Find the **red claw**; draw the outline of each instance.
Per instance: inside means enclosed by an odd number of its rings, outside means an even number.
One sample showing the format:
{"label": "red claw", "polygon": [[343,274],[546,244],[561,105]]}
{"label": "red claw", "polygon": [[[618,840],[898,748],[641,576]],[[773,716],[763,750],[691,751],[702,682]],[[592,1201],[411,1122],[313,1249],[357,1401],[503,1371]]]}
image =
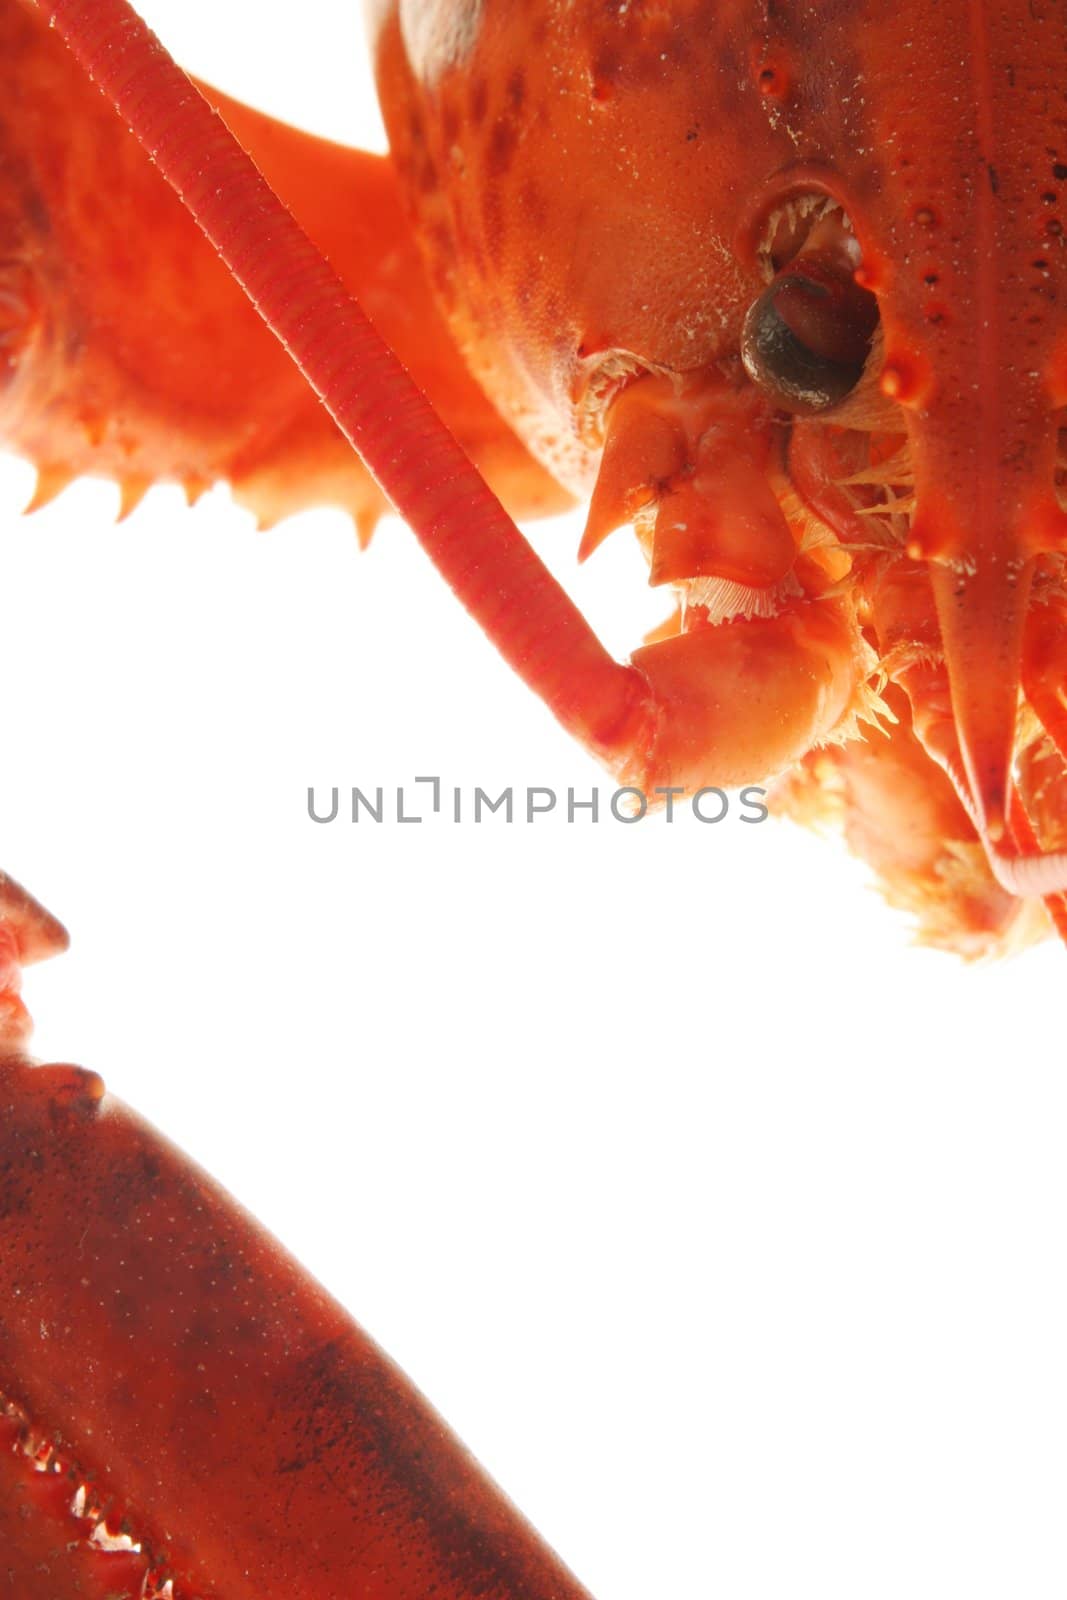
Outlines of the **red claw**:
{"label": "red claw", "polygon": [[[21,1049],[28,1023],[0,1051],[0,1573],[22,1600],[116,1600],[153,1593],[255,1600],[328,1600],[355,1592],[372,1600],[516,1600],[589,1600],[585,1592],[489,1480],[413,1387],[336,1303],[222,1190],[80,1067],[34,1064]],[[34,959],[63,946],[60,926],[9,879],[0,879],[9,996],[18,988],[13,954],[24,946]]]}

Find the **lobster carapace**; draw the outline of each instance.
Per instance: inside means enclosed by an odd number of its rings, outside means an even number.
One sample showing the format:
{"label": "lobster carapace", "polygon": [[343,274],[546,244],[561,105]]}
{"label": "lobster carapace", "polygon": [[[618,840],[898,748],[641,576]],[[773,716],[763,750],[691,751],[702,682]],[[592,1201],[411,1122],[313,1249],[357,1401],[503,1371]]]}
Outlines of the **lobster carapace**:
{"label": "lobster carapace", "polygon": [[[243,136],[391,338],[403,339],[414,372],[517,510],[549,505],[552,479],[592,499],[582,554],[632,520],[657,583],[674,587],[676,617],[618,669],[497,527],[436,559],[492,637],[564,721],[632,785],[731,785],[783,773],[779,803],[807,821],[835,814],[895,897],[917,909],[927,937],[974,954],[1025,937],[1043,925],[1038,896],[1064,927],[1063,512],[1058,446],[1067,379],[1064,326],[1062,22],[1054,5],[957,0],[937,8],[735,3],[373,3],[369,11],[394,168],[328,151],[228,106]],[[13,358],[3,419],[6,436],[42,464],[45,488],[72,470],[112,470],[135,492],[162,473],[194,483],[225,473],[267,514],[325,494],[344,499],[367,527],[381,503],[320,416],[302,405],[249,319],[228,314],[234,290],[143,161],[118,138],[23,0],[6,0],[7,58],[74,112],[11,123],[6,206]],[[114,323],[115,268],[131,272],[121,239],[158,216],[152,247],[182,261],[180,316]],[[119,9],[97,0],[45,6],[89,61]],[[272,374],[254,392],[191,396],[184,375],[206,341],[216,368]],[[329,234],[341,182],[374,223],[353,245]],[[123,168],[112,208],[84,229],[87,194],[105,161]],[[478,399],[421,289],[419,258],[452,336],[497,413]]]}

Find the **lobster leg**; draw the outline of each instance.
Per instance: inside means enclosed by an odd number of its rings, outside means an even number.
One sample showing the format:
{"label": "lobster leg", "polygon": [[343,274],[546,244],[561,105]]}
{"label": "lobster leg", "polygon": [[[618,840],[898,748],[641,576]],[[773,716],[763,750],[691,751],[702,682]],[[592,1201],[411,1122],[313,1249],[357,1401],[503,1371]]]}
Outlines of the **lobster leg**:
{"label": "lobster leg", "polygon": [[[0,1391],[69,1466],[71,1487],[84,1484],[112,1533],[125,1533],[183,1596],[219,1594],[230,1600],[334,1600],[357,1594],[370,1600],[587,1600],[586,1594],[491,1483],[403,1376],[336,1304],[230,1198],[133,1113],[106,1095],[97,1075],[68,1065],[34,1066],[22,1051],[23,1014],[13,994],[21,902],[1,879],[12,921],[0,920],[11,1025],[0,1051]],[[46,1483],[35,1498],[50,1498],[29,1554],[57,1549],[55,1485]],[[18,1592],[29,1600],[59,1600],[63,1587],[46,1579]],[[25,1505],[35,1496],[7,1486]]]}
{"label": "lobster leg", "polygon": [[[0,0],[0,439],[38,465],[40,505],[78,474],[116,477],[128,510],[154,480],[178,480],[191,496],[221,477],[264,523],[311,504],[334,503],[350,510],[365,538],[387,501],[259,320],[186,211],[35,9],[19,0]],[[535,515],[563,508],[568,498],[520,445],[470,376],[432,301],[389,160],[308,136],[213,91],[207,91],[438,408],[515,514]]]}

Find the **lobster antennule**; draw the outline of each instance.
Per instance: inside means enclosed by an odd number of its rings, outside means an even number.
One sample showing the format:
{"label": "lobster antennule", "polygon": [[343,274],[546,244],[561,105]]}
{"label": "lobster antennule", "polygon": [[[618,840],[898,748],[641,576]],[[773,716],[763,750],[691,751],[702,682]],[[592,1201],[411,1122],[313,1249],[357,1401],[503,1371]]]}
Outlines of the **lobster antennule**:
{"label": "lobster antennule", "polygon": [[[958,739],[944,721],[922,729],[921,741],[927,752],[945,772],[981,839],[992,874],[1003,890],[1019,898],[1042,898],[1048,903],[1067,894],[1067,851],[1042,851],[1031,827],[1020,828],[1021,802],[1014,785],[1010,785],[1005,810],[1012,842],[1007,845],[993,839],[985,829],[963,763]],[[1063,924],[1066,912],[1049,904],[1056,926],[1067,942]],[[917,732],[922,714],[920,702],[914,706]]]}
{"label": "lobster antennule", "polygon": [[1022,638],[1030,586],[1030,568],[1020,562],[994,566],[986,561],[971,575],[935,565],[931,576],[951,690],[953,714],[964,769],[980,833],[996,845],[1006,832],[1012,758],[1015,741],[1021,665]]}
{"label": "lobster antennule", "polygon": [[[1043,898],[1061,935],[1067,922],[1065,907],[1051,903],[1067,891],[1067,850],[1043,849],[1037,832],[1020,824],[1026,809],[1013,777],[1021,687],[1040,725],[1047,731],[1047,719],[1023,663],[1026,616],[1032,581],[1032,563],[1020,560],[1013,563],[976,565],[972,573],[935,565],[930,572],[944,663],[917,662],[900,675],[911,703],[915,731],[927,753],[945,772],[982,842],[991,872],[1001,888],[1016,898]],[[1027,656],[1033,655],[1033,638],[1027,635]]]}
{"label": "lobster antennule", "polygon": [[[1012,842],[1006,845],[991,837],[985,828],[963,763],[959,739],[943,721],[923,731],[922,741],[928,753],[944,770],[981,838],[991,870],[996,880],[1006,892],[1020,898],[1034,897],[1048,900],[1067,894],[1067,851],[1042,851],[1031,828],[1022,833],[1017,823],[1020,803],[1013,784],[1009,786],[1005,810]],[[1061,928],[1062,914],[1054,913],[1057,928]],[[921,710],[916,706],[917,726]]]}

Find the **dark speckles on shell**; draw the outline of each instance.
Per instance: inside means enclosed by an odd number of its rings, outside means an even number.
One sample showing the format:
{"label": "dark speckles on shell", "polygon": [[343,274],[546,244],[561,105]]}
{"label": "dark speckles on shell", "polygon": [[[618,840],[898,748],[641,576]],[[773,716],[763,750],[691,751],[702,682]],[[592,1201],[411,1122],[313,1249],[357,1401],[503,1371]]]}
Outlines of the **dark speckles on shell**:
{"label": "dark speckles on shell", "polygon": [[482,195],[482,214],[486,241],[490,258],[495,264],[499,264],[504,251],[506,228],[506,213],[499,185],[486,185]]}
{"label": "dark speckles on shell", "polygon": [[439,181],[436,164],[429,153],[425,152],[422,159],[418,164],[416,175],[416,181],[419,188],[426,193],[432,193],[437,189]]}
{"label": "dark speckles on shell", "polygon": [[593,98],[599,100],[608,100],[613,96],[622,72],[622,64],[620,55],[617,49],[610,45],[604,45],[594,55],[590,70]]}
{"label": "dark speckles on shell", "polygon": [[624,84],[649,87],[684,70],[693,55],[687,28],[660,6],[647,15],[641,7],[608,7],[607,19],[590,40],[589,73],[593,99],[609,101]]}
{"label": "dark speckles on shell", "polygon": [[451,99],[443,100],[441,111],[441,137],[446,146],[451,146],[457,139],[459,135],[462,121],[460,112],[455,104]]}
{"label": "dark speckles on shell", "polygon": [[469,116],[471,124],[476,128],[484,122],[487,113],[489,101],[489,94],[487,82],[483,75],[479,74],[472,79],[469,92]]}
{"label": "dark speckles on shell", "polygon": [[471,1596],[529,1595],[546,1597],[553,1588],[551,1569],[539,1550],[526,1549],[494,1506],[486,1506],[469,1490],[477,1472],[463,1455],[442,1449],[438,1429],[385,1366],[364,1361],[359,1376],[358,1404],[353,1403],[352,1354],[340,1343],[326,1343],[293,1368],[290,1375],[291,1392],[282,1397],[292,1413],[307,1419],[277,1466],[288,1476],[319,1464],[331,1471],[336,1461],[355,1457],[367,1463],[366,1493],[385,1507],[398,1502],[454,1582]]}
{"label": "dark speckles on shell", "polygon": [[510,118],[501,117],[494,123],[487,143],[485,167],[487,178],[491,181],[498,181],[506,175],[510,168],[518,140],[518,132],[515,124]]}

